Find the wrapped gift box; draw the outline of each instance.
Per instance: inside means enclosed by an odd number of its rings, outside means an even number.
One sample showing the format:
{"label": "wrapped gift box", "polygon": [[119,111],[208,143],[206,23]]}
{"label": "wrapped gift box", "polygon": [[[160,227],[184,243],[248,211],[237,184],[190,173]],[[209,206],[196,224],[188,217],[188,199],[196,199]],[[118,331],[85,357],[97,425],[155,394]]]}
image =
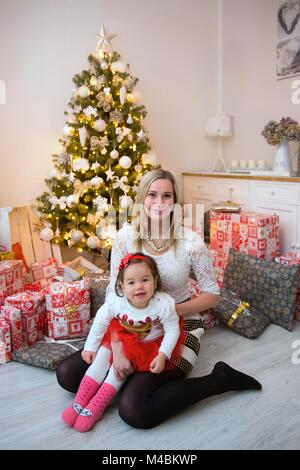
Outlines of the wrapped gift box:
{"label": "wrapped gift box", "polygon": [[279,255],[279,216],[275,214],[263,214],[252,212],[233,213],[210,211],[210,248],[219,252],[228,253],[231,248],[244,254],[256,257],[262,259],[274,260],[275,257]]}
{"label": "wrapped gift box", "polygon": [[0,252],[0,261],[7,260],[13,260],[17,257],[16,256],[15,252],[11,251],[7,251],[5,252]]}
{"label": "wrapped gift box", "polygon": [[106,292],[107,287],[109,283],[109,275],[100,275],[93,273],[88,277],[90,289],[91,303],[91,319],[95,316],[99,308],[104,304]]}
{"label": "wrapped gift box", "polygon": [[24,283],[24,266],[22,260],[7,260],[5,261],[0,261],[0,305],[4,303],[4,299],[8,296],[13,294],[21,289]]}
{"label": "wrapped gift box", "polygon": [[30,346],[45,335],[47,330],[46,329],[47,323],[46,318],[45,297],[43,292],[31,291],[26,291],[15,294],[6,298],[5,306],[13,306],[21,311],[22,335],[24,344]]}
{"label": "wrapped gift box", "polygon": [[287,265],[299,265],[299,283],[297,293],[296,302],[296,306],[294,315],[294,319],[298,321],[300,321],[300,256],[299,256],[294,252],[289,252],[279,257],[276,257],[275,260],[276,262]]}
{"label": "wrapped gift box", "polygon": [[50,338],[59,339],[64,339],[82,336],[86,335],[88,332],[90,316],[90,303],[89,280],[85,278],[79,281],[69,282],[53,282],[46,290],[46,302],[48,325],[48,334]]}
{"label": "wrapped gift box", "polygon": [[60,267],[60,271],[63,266],[63,277],[64,281],[69,282],[80,279],[85,276],[89,277],[89,274],[96,274],[100,276],[104,273],[103,269],[99,268],[95,265],[84,258],[80,256],[71,262],[65,263]]}
{"label": "wrapped gift box", "polygon": [[222,287],[224,274],[227,262],[228,257],[228,253],[222,251],[218,251],[211,248],[209,250],[210,255],[212,259],[213,265],[215,271],[217,282],[220,288]]}
{"label": "wrapped gift box", "polygon": [[4,317],[0,317],[0,364],[3,364],[8,362],[11,361],[12,356],[11,353],[11,343],[10,328],[8,324],[3,318]]}
{"label": "wrapped gift box", "polygon": [[22,326],[21,319],[21,311],[13,306],[8,304],[6,304],[0,308],[1,314],[10,327],[11,341],[11,348],[12,352],[16,351],[23,346]]}
{"label": "wrapped gift box", "polygon": [[50,280],[54,278],[58,273],[58,270],[56,260],[53,258],[48,258],[48,259],[38,262],[33,263],[31,264],[31,268],[33,276],[33,279],[36,281],[46,280]]}

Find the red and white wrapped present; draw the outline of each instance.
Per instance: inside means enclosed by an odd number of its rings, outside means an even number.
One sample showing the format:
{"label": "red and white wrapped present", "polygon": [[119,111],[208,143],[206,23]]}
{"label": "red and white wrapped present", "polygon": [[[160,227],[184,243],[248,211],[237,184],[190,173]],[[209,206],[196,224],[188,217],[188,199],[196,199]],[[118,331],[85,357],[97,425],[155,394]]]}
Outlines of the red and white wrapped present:
{"label": "red and white wrapped present", "polygon": [[31,268],[33,276],[34,281],[40,281],[44,279],[48,281],[53,279],[58,273],[57,263],[55,259],[50,257],[49,259],[43,260],[39,262],[35,262],[31,264]]}
{"label": "red and white wrapped present", "polygon": [[289,252],[279,257],[275,257],[275,261],[281,264],[290,265],[299,265],[299,282],[296,297],[296,306],[294,314],[294,319],[298,321],[300,321],[300,256],[299,256],[294,252]]}
{"label": "red and white wrapped present", "polygon": [[[212,309],[210,309],[203,312],[199,313],[201,319],[204,325],[205,329],[211,328],[218,325],[219,321],[215,316]],[[198,285],[197,281],[192,278],[189,278],[189,293],[192,299],[199,296],[201,292],[201,291]]]}
{"label": "red and white wrapped present", "polygon": [[209,252],[212,259],[212,261],[214,269],[216,276],[217,282],[220,288],[222,287],[224,274],[226,268],[228,256],[228,253],[221,251],[219,251],[209,248]]}
{"label": "red and white wrapped present", "polygon": [[22,288],[24,281],[24,265],[22,260],[7,260],[3,261],[0,261],[0,305],[4,303],[5,297],[13,294]]}
{"label": "red and white wrapped present", "polygon": [[87,335],[89,327],[90,313],[90,302],[89,279],[83,278],[82,280],[70,282],[54,282],[46,289],[46,303],[48,323],[48,334],[50,338],[59,339],[64,339],[78,337]]}
{"label": "red and white wrapped present", "polygon": [[8,304],[6,304],[0,308],[1,314],[10,327],[11,341],[11,346],[12,352],[16,351],[23,346],[22,326],[21,319],[21,311],[13,306]]}
{"label": "red and white wrapped present", "polygon": [[3,364],[8,362],[11,361],[12,357],[11,352],[11,343],[10,328],[8,324],[3,318],[4,317],[0,317],[0,364]]}
{"label": "red and white wrapped present", "polygon": [[215,211],[210,211],[210,248],[220,252],[228,253],[231,248],[244,254],[263,259],[274,260],[279,254],[279,216],[275,214],[264,214],[252,212],[231,213]]}
{"label": "red and white wrapped present", "polygon": [[5,306],[11,305],[20,310],[21,312],[22,334],[24,344],[31,346],[38,340],[42,338],[46,333],[46,329],[47,323],[46,318],[45,297],[43,292],[27,291],[15,294],[6,298]]}

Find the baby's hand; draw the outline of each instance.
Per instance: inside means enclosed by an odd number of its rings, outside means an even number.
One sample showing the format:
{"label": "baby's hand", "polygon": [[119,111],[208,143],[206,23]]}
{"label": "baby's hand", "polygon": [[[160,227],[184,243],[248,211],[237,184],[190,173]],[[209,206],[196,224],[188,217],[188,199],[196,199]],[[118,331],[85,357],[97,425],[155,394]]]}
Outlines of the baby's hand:
{"label": "baby's hand", "polygon": [[164,353],[160,352],[153,360],[150,365],[150,371],[153,373],[157,374],[163,371],[165,366],[166,357]]}
{"label": "baby's hand", "polygon": [[87,364],[91,364],[94,360],[96,356],[96,352],[89,351],[87,350],[83,350],[81,353],[82,358]]}

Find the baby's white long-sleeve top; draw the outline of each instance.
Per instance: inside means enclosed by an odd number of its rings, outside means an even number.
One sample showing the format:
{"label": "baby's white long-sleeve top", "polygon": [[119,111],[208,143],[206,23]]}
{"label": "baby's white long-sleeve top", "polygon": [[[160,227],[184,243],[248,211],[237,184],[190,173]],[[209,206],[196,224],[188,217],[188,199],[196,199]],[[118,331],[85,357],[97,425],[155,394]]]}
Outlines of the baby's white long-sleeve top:
{"label": "baby's white long-sleeve top", "polygon": [[126,297],[118,297],[115,293],[110,293],[104,305],[98,310],[84,347],[85,350],[96,352],[110,323],[113,318],[118,318],[132,326],[142,326],[140,324],[152,322],[152,327],[148,335],[142,341],[151,341],[163,336],[163,339],[159,351],[163,353],[170,359],[171,355],[179,337],[180,332],[179,325],[179,320],[176,312],[174,299],[166,293],[161,292],[157,292],[152,298],[145,309],[137,309],[130,304]]}

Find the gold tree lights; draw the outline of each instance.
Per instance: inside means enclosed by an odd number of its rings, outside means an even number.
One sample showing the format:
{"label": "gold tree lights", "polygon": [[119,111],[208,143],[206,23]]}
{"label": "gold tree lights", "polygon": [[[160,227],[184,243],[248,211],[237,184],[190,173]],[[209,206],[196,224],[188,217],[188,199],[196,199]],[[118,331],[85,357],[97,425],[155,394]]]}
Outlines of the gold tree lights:
{"label": "gold tree lights", "polygon": [[110,246],[122,215],[128,220],[127,212],[133,202],[139,182],[144,172],[156,167],[156,155],[150,152],[150,144],[143,120],[146,115],[145,107],[135,103],[134,89],[138,80],[129,73],[129,66],[120,60],[120,55],[112,49],[110,42],[115,35],[108,35],[103,26],[98,37],[96,52],[88,57],[89,68],[74,76],[75,87],[66,112],[66,122],[60,142],[62,149],[60,153],[53,155],[54,168],[49,179],[45,180],[50,192],[44,192],[38,199],[38,213],[42,226],[40,237],[46,241],[64,242],[69,246],[76,246],[80,252],[83,249],[98,250],[105,246]]}

